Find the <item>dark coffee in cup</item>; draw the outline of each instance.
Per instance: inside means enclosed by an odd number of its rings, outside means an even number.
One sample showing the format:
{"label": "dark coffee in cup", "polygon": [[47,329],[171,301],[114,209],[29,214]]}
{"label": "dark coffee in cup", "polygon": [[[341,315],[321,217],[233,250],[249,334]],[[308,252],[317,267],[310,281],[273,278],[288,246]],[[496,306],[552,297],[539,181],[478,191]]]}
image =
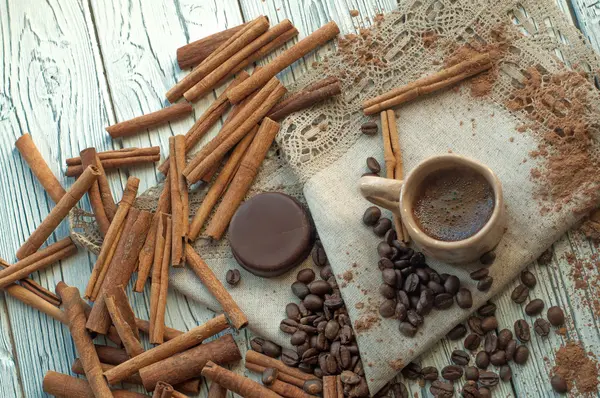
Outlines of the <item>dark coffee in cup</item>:
{"label": "dark coffee in cup", "polygon": [[483,228],[490,218],[494,210],[495,204],[494,190],[485,177],[469,167],[455,166],[435,171],[425,177],[418,187],[413,206],[413,215],[418,226],[425,234],[437,240],[446,241],[457,241],[466,239],[474,235]]}

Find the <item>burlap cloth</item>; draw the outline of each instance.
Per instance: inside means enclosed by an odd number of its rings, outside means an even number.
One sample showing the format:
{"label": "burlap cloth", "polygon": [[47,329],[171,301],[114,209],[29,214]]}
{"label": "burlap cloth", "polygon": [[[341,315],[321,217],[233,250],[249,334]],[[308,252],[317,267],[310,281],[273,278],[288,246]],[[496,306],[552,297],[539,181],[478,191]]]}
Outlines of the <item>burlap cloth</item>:
{"label": "burlap cloth", "polygon": [[[334,271],[354,325],[370,391],[374,394],[406,364],[433,345],[470,312],[455,307],[442,312],[432,311],[414,338],[406,338],[399,334],[397,320],[380,318],[377,311],[381,298],[377,290],[381,282],[376,247],[379,240],[360,220],[368,204],[357,191],[357,181],[365,169],[365,157],[372,156],[384,164],[381,136],[371,137],[360,135],[359,126],[369,119],[362,115],[360,105],[363,100],[437,70],[445,58],[459,45],[466,43],[493,43],[499,28],[511,39],[511,46],[505,54],[491,93],[481,98],[473,98],[468,84],[420,99],[397,110],[400,139],[405,169],[409,170],[426,157],[450,151],[477,159],[489,165],[502,181],[508,218],[508,229],[496,251],[497,259],[489,269],[494,281],[492,289],[484,294],[477,291],[467,274],[474,266],[452,267],[428,259],[428,263],[439,272],[455,273],[474,293],[474,309],[496,294],[528,264],[565,232],[579,218],[572,212],[573,201],[558,210],[543,213],[533,196],[538,187],[529,178],[533,167],[543,167],[528,155],[538,145],[533,133],[518,133],[519,126],[532,123],[525,113],[510,112],[505,105],[524,78],[529,67],[535,66],[544,73],[559,73],[567,65],[574,65],[586,71],[597,71],[600,63],[596,54],[586,45],[580,33],[568,23],[551,0],[495,1],[454,0],[416,1],[404,2],[396,12],[389,14],[361,39],[345,44],[343,51],[331,55],[296,83],[299,88],[328,74],[341,77],[344,95],[325,104],[288,117],[282,124],[278,145],[262,169],[250,195],[263,191],[281,191],[289,193],[308,205]],[[250,319],[249,327],[257,334],[286,346],[290,337],[279,331],[279,323],[285,316],[285,303],[298,300],[291,294],[290,286],[298,269],[278,278],[266,279],[255,277],[237,266],[225,241],[215,245],[202,241],[195,246],[221,280],[229,268],[239,268],[242,274],[242,283],[229,291]],[[171,285],[188,297],[218,312],[219,306],[190,270],[182,269],[171,272]],[[77,240],[96,252],[99,242],[90,221],[78,213],[71,218]],[[159,190],[151,190],[138,200],[137,206],[151,209],[155,204]],[[596,92],[591,95],[589,115],[598,115],[600,101]],[[192,212],[203,196],[201,191],[192,195]],[[311,266],[310,260],[300,267]]]}

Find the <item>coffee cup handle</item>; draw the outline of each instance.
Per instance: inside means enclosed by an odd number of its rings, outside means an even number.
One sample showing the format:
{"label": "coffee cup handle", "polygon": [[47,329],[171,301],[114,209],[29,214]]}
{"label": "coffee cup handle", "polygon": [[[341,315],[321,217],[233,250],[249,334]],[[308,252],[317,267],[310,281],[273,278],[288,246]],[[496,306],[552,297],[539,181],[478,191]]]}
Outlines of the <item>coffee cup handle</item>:
{"label": "coffee cup handle", "polygon": [[378,206],[383,207],[393,212],[394,214],[399,216],[399,199],[401,190],[403,185],[403,181],[379,177],[369,176],[360,177],[359,184],[359,188],[361,193],[365,199]]}

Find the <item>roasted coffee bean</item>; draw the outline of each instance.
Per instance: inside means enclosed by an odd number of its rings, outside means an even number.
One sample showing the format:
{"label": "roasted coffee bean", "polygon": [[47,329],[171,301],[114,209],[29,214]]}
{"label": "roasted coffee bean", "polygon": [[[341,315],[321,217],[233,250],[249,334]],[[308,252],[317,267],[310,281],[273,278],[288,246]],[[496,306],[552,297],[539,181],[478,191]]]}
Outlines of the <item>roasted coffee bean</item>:
{"label": "roasted coffee bean", "polygon": [[490,265],[495,261],[496,255],[494,251],[490,251],[485,253],[480,257],[480,260],[481,264],[486,265]]}
{"label": "roasted coffee bean", "polygon": [[318,334],[319,333],[324,333],[327,325],[328,321],[324,320],[320,322],[316,326]]}
{"label": "roasted coffee bean", "polygon": [[308,310],[316,312],[321,310],[323,306],[323,299],[317,295],[313,294],[309,294],[304,298],[303,303],[304,305]]}
{"label": "roasted coffee bean", "polygon": [[420,252],[414,252],[412,256],[410,257],[410,261],[411,265],[416,266],[416,267],[421,266],[425,264],[425,256]]}
{"label": "roasted coffee bean", "polygon": [[348,396],[352,398],[364,398],[368,397],[369,393],[369,391],[367,383],[365,379],[361,377],[360,383],[356,385],[351,388],[348,392]]}
{"label": "roasted coffee bean", "polygon": [[465,336],[467,332],[466,328],[463,324],[459,324],[453,328],[449,333],[448,331],[447,337],[451,340],[458,340]]}
{"label": "roasted coffee bean", "polygon": [[337,373],[338,369],[338,365],[336,359],[331,355],[327,353],[326,353],[319,355],[319,366],[325,374],[333,374]]}
{"label": "roasted coffee bean", "polygon": [[300,310],[297,304],[293,303],[288,303],[286,306],[286,312],[287,318],[297,321],[299,321],[301,317],[300,312]]}
{"label": "roasted coffee bean", "polygon": [[374,232],[376,236],[383,237],[388,230],[392,228],[392,223],[390,219],[388,218],[381,218],[374,224],[373,228],[373,232]]}
{"label": "roasted coffee bean", "polygon": [[309,374],[313,374],[313,367],[309,364],[301,362],[301,363],[298,364],[298,369],[303,372]]}
{"label": "roasted coffee bean", "polygon": [[544,307],[544,303],[543,300],[539,299],[535,299],[531,301],[525,306],[525,313],[530,316],[534,316],[539,314],[543,311]]}
{"label": "roasted coffee bean", "polygon": [[416,307],[416,311],[420,314],[424,316],[430,313],[431,309],[433,308],[434,302],[433,293],[428,288],[423,288],[420,295],[419,300]]}
{"label": "roasted coffee bean", "polygon": [[396,308],[396,302],[397,301],[388,299],[384,301],[383,301],[380,306],[379,308],[379,312],[382,317],[387,318],[394,316]]}
{"label": "roasted coffee bean", "polygon": [[506,364],[507,362],[506,358],[505,351],[501,350],[497,350],[499,351],[496,351],[490,355],[490,362],[495,366],[501,366]]}
{"label": "roasted coffee bean", "polygon": [[326,322],[326,324],[324,332],[325,337],[330,340],[334,340],[337,336],[340,329],[340,326],[338,322],[334,320],[329,320],[331,321]]}
{"label": "roasted coffee bean", "polygon": [[548,309],[547,314],[548,321],[554,326],[557,327],[563,325],[565,320],[565,316],[563,311],[560,307],[556,306],[553,306]]}
{"label": "roasted coffee bean", "polygon": [[[475,359],[475,363],[478,368],[483,369],[487,369],[487,366],[488,368],[490,362],[488,353],[484,351],[479,351],[481,352],[478,352]],[[481,377],[481,372],[480,375]]]}
{"label": "roasted coffee bean", "polygon": [[415,271],[415,273],[419,278],[422,284],[426,286],[430,279],[430,273],[429,273],[427,268],[416,268]]}
{"label": "roasted coffee bean", "polygon": [[440,273],[440,278],[442,282],[443,285],[450,275],[446,273],[442,273],[441,275]]}
{"label": "roasted coffee bean", "polygon": [[323,280],[327,280],[331,277],[333,276],[333,272],[331,266],[328,265],[321,268],[319,275]]}
{"label": "roasted coffee bean", "polygon": [[349,316],[348,317],[347,313],[338,313],[338,321],[342,327],[348,325],[346,326],[351,326],[351,322]]}
{"label": "roasted coffee bean", "polygon": [[504,350],[506,347],[509,341],[513,339],[513,334],[510,330],[505,328],[501,330],[498,334],[498,349],[500,349]]}
{"label": "roasted coffee bean", "polygon": [[522,284],[516,287],[511,294],[511,299],[516,303],[521,304],[527,300],[529,293],[529,288]]}
{"label": "roasted coffee bean", "polygon": [[316,395],[321,393],[323,390],[322,380],[312,379],[307,381],[306,381],[303,386],[303,390],[307,393],[312,395]]}
{"label": "roasted coffee bean", "polygon": [[447,293],[454,295],[457,293],[460,288],[460,279],[457,277],[453,275],[449,275],[445,281],[444,283],[444,287]]}
{"label": "roasted coffee bean", "polygon": [[282,352],[282,348],[278,345],[266,339],[262,345],[262,353],[267,356],[274,358],[276,358],[280,356]]}
{"label": "roasted coffee bean", "polygon": [[477,387],[477,383],[473,382],[468,382],[463,385],[462,392],[462,397],[465,398],[480,398],[480,396],[479,391]]}
{"label": "roasted coffee bean", "polygon": [[327,257],[325,252],[322,246],[316,246],[312,253],[312,259],[314,264],[320,267],[326,266],[327,262]]}
{"label": "roasted coffee bean", "polygon": [[389,229],[384,236],[384,241],[390,245],[395,251],[396,255],[398,254],[398,250],[399,249],[394,246],[394,242],[397,238],[397,235],[395,230],[393,229]]}
{"label": "roasted coffee bean", "polygon": [[408,293],[414,293],[418,291],[420,285],[420,281],[417,275],[413,273],[413,274],[408,275],[404,282],[403,286],[403,290]]}
{"label": "roasted coffee bean", "polygon": [[469,350],[473,351],[477,350],[481,343],[481,337],[475,333],[471,333],[465,338],[464,343],[464,347]]}
{"label": "roasted coffee bean", "polygon": [[318,363],[319,351],[318,349],[313,347],[314,348],[310,348],[302,354],[302,357],[301,362],[308,365],[315,365]]}
{"label": "roasted coffee bean", "polygon": [[454,364],[462,366],[466,366],[470,361],[470,355],[466,352],[462,350],[454,350],[451,355],[451,360]]}
{"label": "roasted coffee bean", "polygon": [[377,248],[377,252],[379,256],[379,257],[388,258],[392,258],[394,252],[392,248],[387,242],[383,241],[378,244]]}
{"label": "roasted coffee bean", "polygon": [[479,371],[477,367],[473,366],[469,366],[465,368],[465,378],[468,380],[477,381],[479,378]]}
{"label": "roasted coffee bean", "polygon": [[455,365],[448,365],[441,370],[441,374],[444,379],[453,381],[461,378],[463,374],[463,369],[461,366]]}
{"label": "roasted coffee bean", "polygon": [[497,348],[497,340],[498,340],[496,335],[493,331],[487,333],[484,340],[484,349],[488,354],[492,354]]}
{"label": "roasted coffee bean", "polygon": [[280,322],[280,330],[281,330],[285,333],[291,334],[295,333],[298,329],[298,322],[292,319],[285,319]]}
{"label": "roasted coffee bean", "polygon": [[436,308],[441,310],[450,308],[453,305],[454,301],[452,294],[448,293],[442,293],[437,295],[436,295],[434,299],[434,304]]}
{"label": "roasted coffee bean", "polygon": [[353,338],[353,332],[351,326],[347,325],[345,325],[340,329],[339,338],[340,336],[340,341],[342,345],[347,344],[351,342]]}
{"label": "roasted coffee bean", "polygon": [[352,362],[352,358],[351,354],[346,346],[342,345],[340,348],[340,362],[339,364],[342,369],[349,369],[351,366]]}
{"label": "roasted coffee bean", "polygon": [[263,371],[262,376],[262,383],[266,386],[268,386],[274,383],[274,382],[277,378],[279,373],[279,370],[275,368],[267,368]]}
{"label": "roasted coffee bean", "polygon": [[469,289],[465,288],[460,288],[456,296],[456,300],[457,304],[460,308],[467,309],[472,307],[473,306],[473,302],[471,292]]}
{"label": "roasted coffee bean", "polygon": [[407,388],[403,383],[399,382],[395,383],[391,386],[391,389],[394,395],[394,398],[408,398],[409,396],[409,392]]}
{"label": "roasted coffee bean", "polygon": [[307,285],[301,282],[297,281],[291,285],[292,293],[302,300],[303,299],[310,293],[310,291]]}
{"label": "roasted coffee bean", "polygon": [[320,316],[316,315],[307,315],[309,316],[305,316],[300,319],[300,324],[305,325],[310,325]]}
{"label": "roasted coffee bean", "polygon": [[416,327],[418,327],[422,325],[424,321],[424,318],[414,310],[408,310],[407,313],[407,319],[409,323]]}
{"label": "roasted coffee bean", "polygon": [[307,333],[301,330],[297,330],[290,338],[290,342],[293,346],[297,346],[302,344],[307,341],[308,337]]}
{"label": "roasted coffee bean", "polygon": [[489,276],[488,276],[478,281],[477,286],[478,291],[486,292],[490,289],[493,283],[493,277]]}
{"label": "roasted coffee bean", "polygon": [[326,307],[332,311],[334,311],[343,307],[344,306],[344,302],[342,298],[337,294],[333,294],[325,299],[324,303],[325,307]]}
{"label": "roasted coffee bean", "polygon": [[481,319],[475,316],[470,316],[472,317],[469,317],[467,322],[471,332],[475,333],[481,336],[485,334],[481,326]]}
{"label": "roasted coffee bean", "polygon": [[389,299],[393,299],[395,298],[397,294],[395,289],[391,286],[384,283],[385,284],[380,285],[379,290],[380,295],[381,295],[385,298]]}
{"label": "roasted coffee bean", "polygon": [[438,373],[439,375],[438,369],[432,366],[428,366],[421,369],[422,379],[427,380],[433,381],[438,379]]}
{"label": "roasted coffee bean", "polygon": [[517,320],[514,324],[514,329],[515,335],[518,339],[520,341],[524,343],[529,341],[530,339],[530,328],[528,324],[525,320]]}
{"label": "roasted coffee bean", "polygon": [[487,387],[492,387],[496,386],[499,382],[499,378],[498,374],[495,373],[490,371],[483,371],[485,372],[480,372],[479,382],[482,386]]}
{"label": "roasted coffee bean", "polygon": [[528,270],[524,270],[520,275],[520,279],[523,284],[529,288],[534,288],[536,285],[537,281],[535,275],[529,271]]}
{"label": "roasted coffee bean", "polygon": [[[430,273],[430,281],[434,282],[438,284],[443,288],[443,282],[440,276],[437,272],[434,271]],[[443,291],[439,291],[441,294],[441,292],[445,292],[445,287]]]}
{"label": "roasted coffee bean", "polygon": [[382,271],[386,269],[393,269],[394,267],[394,263],[388,258],[380,258],[380,259],[378,262],[378,268]]}
{"label": "roasted coffee bean", "polygon": [[366,160],[366,164],[368,169],[372,172],[374,173],[378,173],[381,171],[381,167],[379,163],[376,159],[372,157],[368,157]]}
{"label": "roasted coffee bean", "polygon": [[265,339],[258,337],[254,337],[250,342],[250,343],[252,350],[257,351],[255,352],[263,353],[262,347],[263,343],[264,345]]}
{"label": "roasted coffee bean", "polygon": [[359,383],[360,381],[360,376],[351,371],[345,370],[340,375],[340,376],[342,383],[350,385],[354,385]]}
{"label": "roasted coffee bean", "polygon": [[482,398],[490,398],[492,397],[490,389],[489,389],[485,387],[480,387],[479,389],[479,393],[481,397]]}
{"label": "roasted coffee bean", "polygon": [[481,268],[477,270],[470,273],[470,278],[474,280],[480,280],[488,276],[489,274],[489,269],[487,268]]}
{"label": "roasted coffee bean", "polygon": [[431,290],[434,294],[438,294],[445,293],[445,288],[439,283],[433,280],[430,280],[427,284],[427,288]]}
{"label": "roasted coffee bean", "polygon": [[396,286],[397,278],[397,277],[396,273],[394,269],[384,269],[381,273],[383,282],[391,286]]}
{"label": "roasted coffee bean", "polygon": [[232,286],[236,286],[240,281],[241,277],[240,271],[236,269],[231,269],[226,272],[226,276],[225,278],[227,283]]}
{"label": "roasted coffee bean", "polygon": [[[301,356],[309,349],[315,345],[316,345],[316,336],[311,336],[310,341],[308,341],[301,345],[296,347],[296,351],[299,356]],[[311,342],[313,343],[315,344],[311,344]]]}
{"label": "roasted coffee bean", "polygon": [[483,332],[488,332],[494,330],[498,327],[498,322],[496,317],[494,316],[490,316],[483,319],[482,318],[481,324],[481,328]]}
{"label": "roasted coffee bean", "polygon": [[449,398],[453,397],[454,393],[454,388],[452,383],[443,382],[438,379],[431,384],[430,388],[430,392],[434,397],[439,398]]}
{"label": "roasted coffee bean", "polygon": [[512,371],[509,365],[504,365],[500,368],[499,375],[502,381],[507,382],[511,380],[512,378]]}
{"label": "roasted coffee bean", "polygon": [[366,122],[362,124],[360,129],[363,134],[371,136],[376,135],[378,131],[378,127],[376,123],[371,121],[370,122]]}
{"label": "roasted coffee bean", "polygon": [[556,374],[552,376],[551,381],[551,385],[554,390],[558,393],[563,394],[568,392],[568,385],[564,378],[560,375]]}
{"label": "roasted coffee bean", "polygon": [[397,293],[397,300],[398,302],[403,304],[408,310],[410,307],[410,300],[407,293],[401,290],[400,289]]}
{"label": "roasted coffee bean", "polygon": [[513,339],[511,339],[506,345],[505,351],[505,355],[508,362],[509,361],[513,360],[515,352],[516,352],[517,345],[517,341]]}
{"label": "roasted coffee bean", "polygon": [[400,333],[407,337],[414,337],[417,331],[417,328],[408,322],[401,322],[399,326]]}
{"label": "roasted coffee bean", "polygon": [[400,270],[403,277],[407,277],[412,274],[414,273],[415,269],[413,266],[409,266],[409,267],[404,268]]}
{"label": "roasted coffee bean", "polygon": [[297,277],[296,279],[301,282],[308,285],[310,283],[315,280],[315,274],[313,270],[309,268],[307,268],[302,270],[297,273]]}
{"label": "roasted coffee bean", "polygon": [[311,293],[322,297],[326,294],[331,294],[332,292],[332,288],[328,282],[326,281],[320,280],[316,280],[307,285]]}
{"label": "roasted coffee bean", "polygon": [[406,319],[407,315],[407,310],[405,305],[399,302],[396,305],[394,312],[394,317],[400,321],[402,322]]}
{"label": "roasted coffee bean", "polygon": [[412,309],[416,309],[419,301],[419,296],[417,295],[411,295],[410,297],[409,295],[410,306]]}
{"label": "roasted coffee bean", "polygon": [[497,308],[495,304],[491,302],[487,302],[487,303],[481,306],[477,311],[478,314],[483,317],[493,316],[495,313]]}
{"label": "roasted coffee bean", "polygon": [[414,270],[415,269],[411,266],[409,261],[407,260],[396,260],[398,261],[394,261],[394,268],[398,270],[402,270],[408,268],[409,268],[412,270]]}
{"label": "roasted coffee bean", "polygon": [[526,363],[529,357],[529,350],[526,345],[519,345],[516,349],[513,359],[515,363],[522,365]]}
{"label": "roasted coffee bean", "polygon": [[539,336],[544,337],[548,336],[550,331],[550,323],[544,319],[542,318],[538,318],[534,323],[534,330]]}

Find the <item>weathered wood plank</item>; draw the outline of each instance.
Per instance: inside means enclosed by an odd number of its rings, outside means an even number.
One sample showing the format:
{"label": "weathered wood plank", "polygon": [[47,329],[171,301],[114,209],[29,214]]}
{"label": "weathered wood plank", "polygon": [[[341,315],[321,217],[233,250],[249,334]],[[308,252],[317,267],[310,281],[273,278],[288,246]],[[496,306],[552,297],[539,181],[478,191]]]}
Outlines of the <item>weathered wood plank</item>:
{"label": "weathered wood plank", "polygon": [[8,397],[23,397],[23,389],[18,373],[18,359],[15,355],[12,338],[12,332],[6,303],[4,298],[0,298],[0,395]]}
{"label": "weathered wood plank", "polygon": [[577,20],[577,24],[585,36],[596,50],[596,51],[600,51],[600,3],[595,0],[571,0],[572,8]]}

